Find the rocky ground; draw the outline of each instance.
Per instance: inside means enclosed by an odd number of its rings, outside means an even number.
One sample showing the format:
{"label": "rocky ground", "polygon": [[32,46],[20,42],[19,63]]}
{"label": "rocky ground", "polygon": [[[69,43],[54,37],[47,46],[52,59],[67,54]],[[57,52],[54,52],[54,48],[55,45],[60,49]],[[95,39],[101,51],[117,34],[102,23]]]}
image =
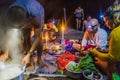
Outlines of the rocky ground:
{"label": "rocky ground", "polygon": [[[82,39],[84,32],[83,31],[79,31],[72,28],[68,28],[65,32],[64,37],[65,35],[65,39],[72,39],[79,40],[77,39],[81,40],[82,40]],[[58,38],[59,40],[61,37],[61,32],[60,35]]]}

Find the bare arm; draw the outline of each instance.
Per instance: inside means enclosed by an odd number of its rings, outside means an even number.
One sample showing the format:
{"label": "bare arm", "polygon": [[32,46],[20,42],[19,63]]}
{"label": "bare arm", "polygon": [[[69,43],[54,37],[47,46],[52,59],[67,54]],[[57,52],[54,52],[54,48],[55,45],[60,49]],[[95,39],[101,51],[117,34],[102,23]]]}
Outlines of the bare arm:
{"label": "bare arm", "polygon": [[9,56],[7,55],[9,55],[8,50],[5,50],[5,52],[1,53],[0,57],[0,61],[6,61],[7,60]]}
{"label": "bare arm", "polygon": [[84,10],[82,8],[82,16],[83,14],[82,19],[83,21],[84,19]]}

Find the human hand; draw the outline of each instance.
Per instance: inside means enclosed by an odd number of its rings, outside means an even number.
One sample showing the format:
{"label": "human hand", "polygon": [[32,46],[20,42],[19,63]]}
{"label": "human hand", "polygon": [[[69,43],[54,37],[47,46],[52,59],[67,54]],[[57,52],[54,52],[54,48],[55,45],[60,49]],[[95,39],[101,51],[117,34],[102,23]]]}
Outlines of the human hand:
{"label": "human hand", "polygon": [[5,61],[9,58],[8,51],[4,51],[6,52],[1,55],[0,56],[0,61]]}
{"label": "human hand", "polygon": [[27,71],[34,71],[35,70],[35,66],[33,65],[29,65],[27,69]]}
{"label": "human hand", "polygon": [[90,53],[88,50],[84,50],[80,52],[81,54],[86,55]]}
{"label": "human hand", "polygon": [[108,63],[107,61],[104,61],[97,57],[93,58],[95,59],[95,64],[101,66],[101,67],[105,67],[109,64]]}
{"label": "human hand", "polygon": [[81,45],[77,43],[73,43],[72,47],[78,51],[81,51],[82,47]]}
{"label": "human hand", "polygon": [[90,48],[86,50],[83,48],[85,47],[83,47],[80,52],[81,53],[84,55],[89,54],[90,54],[90,50],[92,50],[92,48]]}
{"label": "human hand", "polygon": [[30,54],[27,54],[22,60],[22,64],[25,65],[29,63],[30,63]]}

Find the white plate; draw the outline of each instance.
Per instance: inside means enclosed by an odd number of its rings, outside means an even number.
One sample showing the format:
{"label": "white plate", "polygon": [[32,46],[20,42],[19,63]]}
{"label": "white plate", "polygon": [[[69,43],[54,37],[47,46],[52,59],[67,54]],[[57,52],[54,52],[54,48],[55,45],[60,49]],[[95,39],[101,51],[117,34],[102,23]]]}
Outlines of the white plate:
{"label": "white plate", "polygon": [[69,69],[65,69],[68,71],[72,73],[83,73],[80,71],[81,72],[76,72]]}

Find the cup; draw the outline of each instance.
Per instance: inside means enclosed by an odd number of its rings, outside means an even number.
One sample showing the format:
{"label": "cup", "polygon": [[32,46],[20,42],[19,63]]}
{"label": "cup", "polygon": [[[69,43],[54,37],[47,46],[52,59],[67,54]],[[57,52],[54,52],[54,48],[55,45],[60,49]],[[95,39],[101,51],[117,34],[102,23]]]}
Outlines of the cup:
{"label": "cup", "polygon": [[82,73],[85,78],[89,80],[93,80],[93,74],[94,74],[91,70],[87,69],[82,72]]}

